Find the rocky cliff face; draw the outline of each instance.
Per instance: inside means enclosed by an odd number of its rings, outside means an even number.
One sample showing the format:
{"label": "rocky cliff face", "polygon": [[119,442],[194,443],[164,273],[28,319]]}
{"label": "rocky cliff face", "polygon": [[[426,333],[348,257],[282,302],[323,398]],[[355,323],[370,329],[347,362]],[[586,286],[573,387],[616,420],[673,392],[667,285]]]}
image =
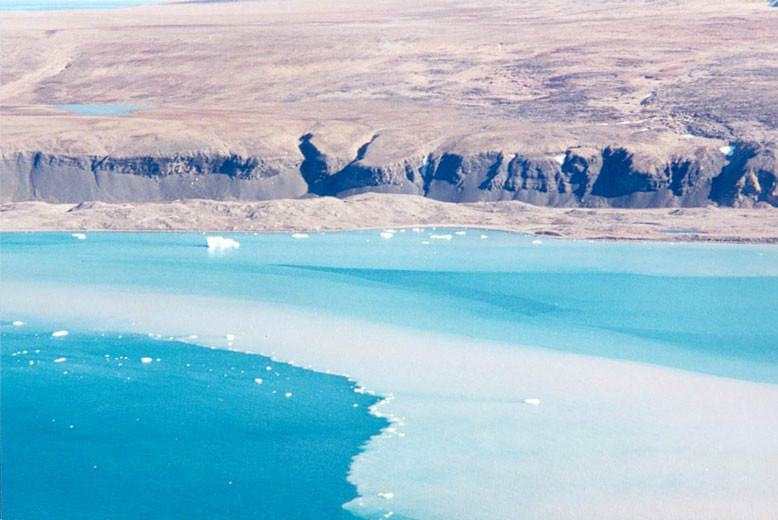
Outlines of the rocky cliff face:
{"label": "rocky cliff face", "polygon": [[352,160],[329,156],[317,148],[313,135],[307,133],[299,140],[300,157],[282,159],[218,155],[192,154],[167,157],[98,157],[25,153],[5,154],[0,165],[0,196],[3,201],[40,200],[54,202],[80,202],[84,201],[139,202],[198,198],[220,200],[261,200],[315,196],[345,196],[366,192],[417,194],[441,201],[460,202],[515,200],[546,206],[569,206],[634,208],[719,205],[730,206],[778,205],[778,162],[775,148],[751,142],[735,142],[729,149],[699,148],[684,156],[648,157],[619,146],[587,150],[575,147],[555,156],[499,151],[464,153],[442,150],[379,163],[367,155],[372,140],[362,146]]}

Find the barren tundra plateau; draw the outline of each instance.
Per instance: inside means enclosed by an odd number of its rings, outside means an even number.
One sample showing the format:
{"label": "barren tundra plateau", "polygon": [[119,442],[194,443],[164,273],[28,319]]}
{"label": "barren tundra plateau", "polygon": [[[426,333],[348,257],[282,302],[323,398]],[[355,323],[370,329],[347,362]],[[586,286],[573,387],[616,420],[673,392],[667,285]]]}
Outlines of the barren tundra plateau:
{"label": "barren tundra plateau", "polygon": [[[414,195],[447,202],[521,201],[540,206],[638,208],[729,206],[746,208],[778,205],[778,88],[778,10],[762,0],[633,0],[520,2],[431,0],[362,2],[346,0],[322,3],[294,0],[282,2],[168,2],[111,10],[76,10],[52,12],[3,12],[0,101],[2,116],[1,199],[7,216],[23,201],[137,203],[195,199],[255,201],[323,196],[345,197],[366,192]],[[68,105],[132,105],[141,108],[123,115],[74,113],[61,106]]]}

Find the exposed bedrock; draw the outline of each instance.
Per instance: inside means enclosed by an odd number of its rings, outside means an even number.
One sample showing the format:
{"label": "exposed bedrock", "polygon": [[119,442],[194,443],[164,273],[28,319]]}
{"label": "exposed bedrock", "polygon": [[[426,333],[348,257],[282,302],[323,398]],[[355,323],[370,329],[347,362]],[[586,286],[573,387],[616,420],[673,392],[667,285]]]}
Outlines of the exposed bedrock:
{"label": "exposed bedrock", "polygon": [[718,205],[731,206],[778,205],[778,163],[775,146],[746,142],[734,142],[729,150],[712,147],[692,148],[690,153],[662,157],[614,145],[599,149],[575,147],[556,155],[498,151],[459,153],[442,149],[395,159],[371,156],[369,148],[377,136],[358,148],[356,155],[349,159],[327,155],[316,146],[314,135],[306,134],[299,140],[300,157],[290,158],[270,158],[199,154],[166,157],[99,157],[25,153],[4,154],[0,166],[0,198],[4,201],[80,202],[84,201],[139,202],[198,198],[220,200],[262,200],[308,196],[346,196],[366,192],[417,194],[442,201],[461,202],[516,200],[544,206],[569,206],[633,208]]}

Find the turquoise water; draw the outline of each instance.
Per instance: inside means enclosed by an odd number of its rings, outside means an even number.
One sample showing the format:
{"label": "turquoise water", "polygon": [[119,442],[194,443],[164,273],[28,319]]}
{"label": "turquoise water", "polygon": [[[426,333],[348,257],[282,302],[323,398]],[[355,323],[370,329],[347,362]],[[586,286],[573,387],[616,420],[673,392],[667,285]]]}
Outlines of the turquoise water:
{"label": "turquoise water", "polygon": [[71,331],[67,337],[51,338],[52,328],[39,328],[29,322],[17,328],[4,321],[2,336],[2,478],[3,517],[9,520],[39,518],[83,519],[194,518],[352,518],[340,505],[356,496],[354,487],[345,480],[351,460],[366,440],[386,425],[386,421],[367,414],[367,409],[378,398],[354,392],[354,385],[343,378],[318,373],[271,361],[266,357],[198,347],[171,340],[155,340],[145,336]]}
{"label": "turquoise water", "polygon": [[[110,407],[124,420],[163,406],[144,469],[216,495],[202,498],[208,511],[221,511],[225,503],[253,504],[277,498],[268,508],[283,517],[341,516],[340,506],[363,518],[506,518],[519,509],[529,518],[579,517],[714,517],[738,504],[752,504],[753,518],[775,509],[778,415],[774,406],[778,374],[778,248],[770,246],[536,240],[491,230],[404,230],[385,240],[378,231],[314,234],[299,241],[286,234],[223,234],[240,241],[240,249],[215,252],[206,249],[204,233],[88,233],[83,241],[65,233],[1,234],[2,318],[35,324],[61,320],[56,327],[82,332],[57,340],[20,336],[23,328],[5,329],[3,352],[29,351],[3,361],[3,458],[15,426],[29,433],[13,449],[49,468],[64,454],[41,447],[58,437],[39,422],[79,412],[73,434],[86,419],[91,434],[71,444],[66,466],[88,473],[92,440],[119,435],[119,445],[130,441],[99,416]],[[286,367],[300,386],[287,403],[304,407],[282,415],[275,395],[256,394],[271,388],[229,374],[263,358],[129,335],[127,331],[200,336],[202,345],[226,347],[225,334],[235,333],[235,347],[342,372],[391,399],[381,403],[382,418],[363,413],[370,400],[353,409],[354,388],[345,379]],[[266,431],[284,446],[252,446],[253,435],[241,435],[233,446],[179,448],[166,432],[179,422],[212,440],[206,425],[221,424],[220,436],[250,431],[256,414],[267,414]],[[300,434],[343,447],[327,462],[317,458],[306,468],[327,480],[319,485],[279,471],[262,474],[258,461],[311,454],[298,443]],[[63,484],[48,480],[45,487],[21,490],[31,503],[62,504],[80,494],[67,486],[48,500],[43,493]],[[179,458],[201,450],[222,469],[200,464],[189,475],[163,473]],[[117,355],[132,359],[132,382],[152,369],[160,374],[141,388],[121,381]],[[239,479],[254,482],[236,495],[220,495],[225,475],[235,466],[246,468]],[[122,468],[98,493],[105,504],[125,488]],[[58,370],[72,360],[100,379],[66,379]],[[349,467],[350,458],[387,417],[393,426],[371,440]],[[224,418],[217,395],[249,412]],[[187,372],[192,359],[215,370],[192,379]],[[7,392],[8,378],[17,378],[16,388],[35,388],[31,394]],[[31,470],[3,462],[4,478]],[[28,365],[32,345],[48,363]],[[191,497],[180,488],[170,501],[184,505]],[[230,391],[209,392],[220,374]],[[288,513],[289,501],[308,510],[300,515]],[[144,366],[136,360],[145,355],[162,360]],[[3,488],[4,506],[19,491]],[[311,501],[293,498],[311,488]],[[432,234],[451,234],[451,240],[433,240]],[[98,336],[107,323],[115,333]],[[68,357],[68,362],[52,365],[56,356]],[[322,389],[325,399],[306,399]],[[37,482],[39,474],[16,482]],[[195,402],[195,408],[168,405]],[[143,493],[153,496],[152,481]]]}
{"label": "turquoise water", "polygon": [[151,2],[147,1],[133,0],[66,0],[62,1],[40,0],[0,0],[0,11],[33,11],[56,10],[83,9],[103,9],[127,7]]}
{"label": "turquoise water", "polygon": [[140,105],[101,104],[60,104],[55,106],[57,109],[74,113],[81,115],[100,116],[118,115],[120,116],[127,115],[135,111],[146,110],[151,109],[152,107]]}
{"label": "turquoise water", "polygon": [[6,281],[45,282],[103,287],[145,288],[183,294],[215,295],[325,310],[345,316],[479,338],[638,361],[755,381],[778,382],[778,309],[774,295],[778,293],[778,248],[771,246],[684,245],[642,243],[630,244],[547,241],[539,245],[522,236],[490,232],[486,241],[477,232],[425,245],[426,234],[398,232],[393,240],[381,240],[375,231],[313,235],[308,240],[295,240],[287,235],[234,235],[241,243],[240,249],[219,254],[209,253],[200,234],[136,234],[92,233],[84,242],[63,234],[7,234],[3,236],[3,273]]}

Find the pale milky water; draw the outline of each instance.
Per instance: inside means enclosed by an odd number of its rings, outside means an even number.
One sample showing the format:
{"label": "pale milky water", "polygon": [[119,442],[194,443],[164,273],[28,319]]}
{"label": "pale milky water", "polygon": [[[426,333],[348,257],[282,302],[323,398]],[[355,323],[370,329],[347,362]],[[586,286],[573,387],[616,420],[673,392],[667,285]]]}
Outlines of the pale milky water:
{"label": "pale milky water", "polygon": [[[387,240],[377,231],[309,235],[304,241],[287,235],[228,235],[242,243],[238,250],[209,254],[202,234],[88,234],[86,241],[59,234],[3,235],[3,319],[28,321],[42,315],[71,327],[105,327],[136,332],[219,338],[234,335],[233,348],[259,352],[319,370],[347,374],[368,389],[392,398],[375,411],[394,423],[353,462],[350,478],[362,496],[345,506],[357,515],[373,519],[391,513],[397,518],[702,517],[768,518],[778,504],[778,406],[778,303],[778,250],[773,246],[630,244],[549,241],[488,231],[426,230],[416,233],[408,229]],[[429,240],[429,234],[451,234],[452,240]],[[206,343],[227,348],[226,338]]]}
{"label": "pale milky water", "polygon": [[103,9],[127,7],[147,3],[154,3],[149,1],[129,0],[0,0],[0,11],[8,10],[11,11],[34,11],[57,10],[84,9]]}
{"label": "pale milky water", "polygon": [[121,116],[128,115],[134,112],[151,109],[152,107],[141,105],[103,104],[60,104],[53,106],[57,109],[81,115],[92,116]]}

